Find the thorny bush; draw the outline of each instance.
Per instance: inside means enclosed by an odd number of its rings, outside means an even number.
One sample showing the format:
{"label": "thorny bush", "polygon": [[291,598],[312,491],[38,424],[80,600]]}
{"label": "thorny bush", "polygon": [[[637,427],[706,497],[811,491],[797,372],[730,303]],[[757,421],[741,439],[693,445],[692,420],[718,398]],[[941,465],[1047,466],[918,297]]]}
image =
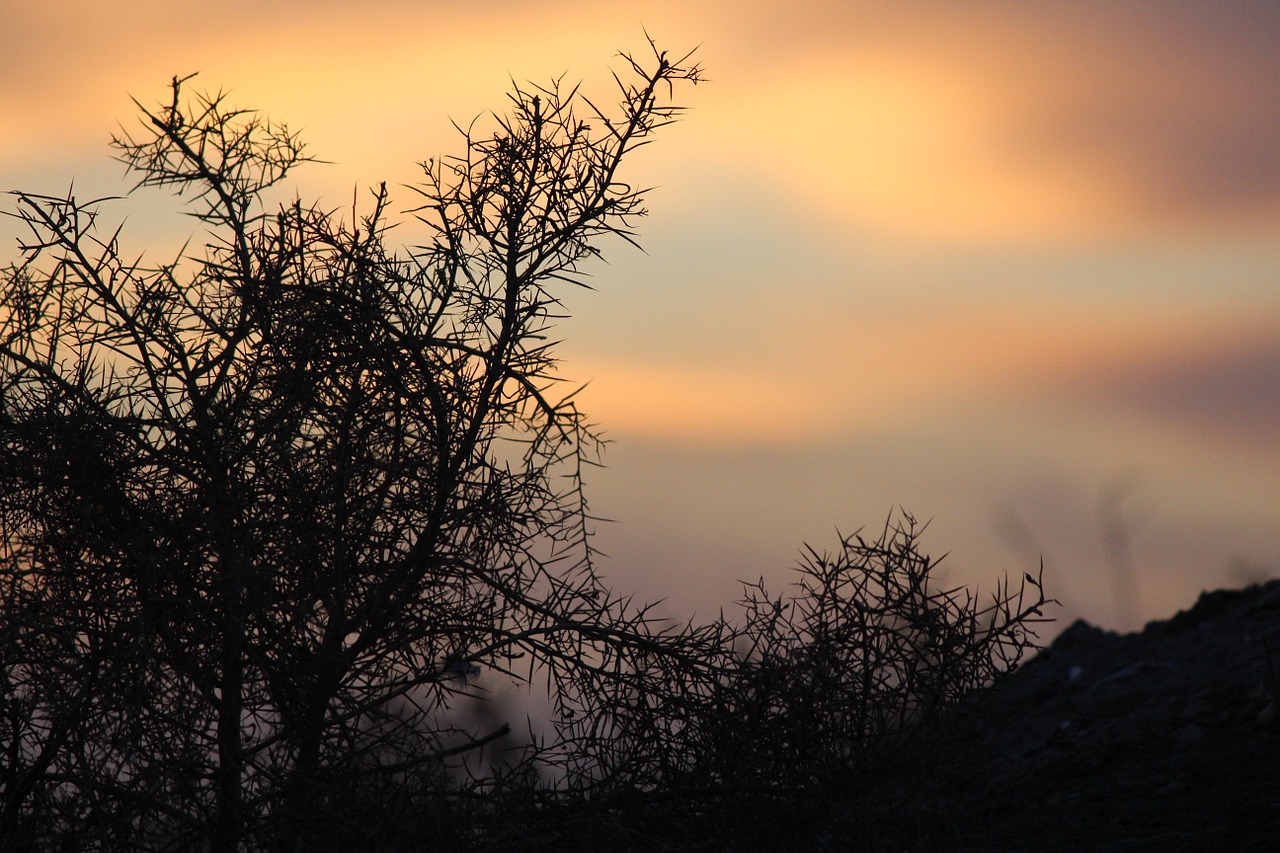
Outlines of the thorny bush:
{"label": "thorny bush", "polygon": [[[548,844],[616,826],[627,804],[674,798],[700,807],[744,786],[803,786],[955,702],[1019,658],[1044,596],[1028,603],[1004,588],[984,611],[958,591],[936,592],[910,522],[871,544],[852,537],[833,558],[810,552],[796,595],[783,599],[749,587],[743,623],[672,624],[606,587],[596,570],[583,478],[601,444],[557,374],[552,328],[603,237],[633,240],[645,193],[620,179],[621,162],[683,111],[670,100],[675,86],[700,80],[699,67],[652,48],[645,62],[628,57],[613,112],[557,85],[515,87],[506,114],[463,130],[463,156],[426,162],[413,215],[434,230],[431,245],[400,251],[388,247],[390,193],[381,185],[355,222],[301,200],[270,209],[264,195],[309,159],[296,135],[215,95],[190,95],[175,77],[170,100],[113,143],[140,186],[173,189],[208,232],[206,245],[151,267],[98,227],[106,201],[16,192],[17,215],[28,229],[21,260],[0,272],[0,845],[7,849],[406,849],[432,839],[459,847],[503,844],[540,826]],[[544,690],[550,722],[517,739],[508,708],[461,716],[459,697],[482,695],[501,678]]]}

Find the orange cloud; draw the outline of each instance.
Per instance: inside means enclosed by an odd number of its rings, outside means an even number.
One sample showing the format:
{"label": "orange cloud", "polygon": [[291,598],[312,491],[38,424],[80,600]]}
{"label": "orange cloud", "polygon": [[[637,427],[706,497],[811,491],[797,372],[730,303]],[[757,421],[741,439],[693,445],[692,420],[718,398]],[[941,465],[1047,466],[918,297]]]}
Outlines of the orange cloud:
{"label": "orange cloud", "polygon": [[895,4],[892,12],[862,4],[799,3],[752,17],[759,29],[739,35],[738,51],[716,76],[725,91],[711,91],[691,132],[700,165],[771,183],[804,201],[817,221],[834,219],[848,231],[929,242],[1045,245],[1115,243],[1139,238],[1216,239],[1273,234],[1280,223],[1280,171],[1274,169],[1272,153],[1280,143],[1280,111],[1275,108],[1280,59],[1254,32],[1280,23],[1280,12],[1219,15],[1118,4],[1102,7],[1035,3],[939,7],[935,4]]}
{"label": "orange cloud", "polygon": [[[1217,379],[1242,383],[1276,380],[1265,365],[1276,333],[1274,318],[1248,316],[1243,310],[1212,317],[1183,308],[1136,305],[1099,312],[1095,306],[1047,300],[1018,308],[987,305],[925,311],[897,320],[835,315],[775,320],[767,336],[767,350],[753,357],[742,350],[700,354],[697,367],[674,362],[641,364],[608,356],[574,358],[571,374],[593,380],[581,397],[584,410],[608,432],[626,437],[677,439],[698,443],[795,445],[873,430],[891,430],[937,417],[1035,400],[1071,400],[1096,410],[1136,405],[1153,418],[1181,418],[1196,429],[1216,419],[1222,429],[1258,433],[1269,409],[1240,395],[1235,406],[1226,406]],[[1193,388],[1179,388],[1180,377],[1197,377]],[[1267,399],[1278,390],[1269,385],[1257,392]]]}
{"label": "orange cloud", "polygon": [[579,360],[574,367],[575,374],[592,376],[592,381],[579,397],[584,411],[610,435],[666,439],[696,444],[713,443],[729,446],[757,443],[783,443],[813,434],[831,425],[828,418],[824,425],[821,398],[815,399],[812,382],[746,366],[736,370],[719,367],[687,367],[676,365],[643,365],[613,360]]}
{"label": "orange cloud", "polygon": [[141,0],[108,5],[71,1],[22,5],[6,14],[7,43],[0,53],[0,110],[7,116],[0,165],[61,161],[83,149],[98,156],[114,123],[131,115],[126,93],[156,99],[170,75],[202,69],[204,84],[236,88],[238,99],[306,130],[317,154],[345,164],[315,177],[346,196],[352,183],[412,179],[412,163],[453,144],[446,119],[468,120],[485,108],[500,106],[508,74],[542,80],[559,73],[607,84],[603,67],[615,48],[642,48],[642,25],[675,50],[701,42],[714,84],[692,99],[698,110],[676,151],[660,151],[662,183],[674,184],[668,161],[682,161],[691,173],[716,169],[739,181],[775,184],[815,215],[865,233],[944,242],[1035,243],[1112,240],[1152,234],[1273,233],[1280,220],[1280,172],[1271,165],[1280,137],[1280,112],[1275,108],[1280,57],[1261,34],[1274,31],[1280,15],[1256,3],[1234,14],[1198,12],[1193,4],[1156,10],[1141,4],[986,4],[778,2],[679,4],[662,0],[599,8],[585,3],[263,3],[235,0],[213,14],[204,6]]}

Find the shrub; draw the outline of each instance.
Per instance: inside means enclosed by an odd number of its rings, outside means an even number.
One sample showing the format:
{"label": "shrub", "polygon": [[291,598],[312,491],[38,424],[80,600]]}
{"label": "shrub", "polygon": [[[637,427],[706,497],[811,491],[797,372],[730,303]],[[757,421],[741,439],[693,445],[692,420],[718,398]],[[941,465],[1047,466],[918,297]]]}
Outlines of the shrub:
{"label": "shrub", "polygon": [[[692,662],[656,653],[626,691],[617,683],[572,739],[580,753],[599,754],[598,765],[615,769],[607,784],[570,786],[576,797],[541,816],[559,849],[669,845],[673,849],[809,849],[820,832],[806,822],[826,820],[829,808],[875,810],[887,802],[875,789],[900,771],[907,747],[971,694],[1012,669],[1035,644],[1035,625],[1046,620],[1042,578],[1026,574],[1016,588],[1002,580],[985,604],[966,588],[938,586],[937,562],[919,549],[923,527],[907,512],[892,514],[877,537],[844,536],[835,554],[806,548],[790,595],[771,595],[762,581],[744,585],[741,619],[716,622],[719,642],[712,656]],[[611,721],[606,733],[594,728],[602,718]],[[494,850],[516,842],[504,837]]]}
{"label": "shrub", "polygon": [[872,752],[908,735],[917,726],[931,723],[973,691],[991,683],[996,676],[1015,667],[1034,642],[1033,624],[1043,621],[1044,597],[1041,578],[1026,574],[1015,590],[1002,581],[984,606],[967,587],[939,588],[934,573],[938,563],[919,550],[920,527],[911,515],[904,513],[890,518],[877,538],[843,537],[835,554],[806,549],[791,596],[771,596],[760,582],[747,587],[742,673],[729,683],[723,716],[711,727],[741,747],[726,746],[735,778],[755,777],[763,783],[794,785],[820,781],[832,772],[853,769]]}

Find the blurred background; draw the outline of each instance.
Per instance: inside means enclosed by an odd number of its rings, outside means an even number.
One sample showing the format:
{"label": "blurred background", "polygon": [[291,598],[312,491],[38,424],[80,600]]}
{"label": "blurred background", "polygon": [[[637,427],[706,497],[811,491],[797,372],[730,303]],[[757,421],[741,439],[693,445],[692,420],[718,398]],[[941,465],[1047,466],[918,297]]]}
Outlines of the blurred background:
{"label": "blurred background", "polygon": [[[503,107],[511,80],[584,82],[584,91],[607,101],[618,50],[646,53],[645,32],[676,55],[695,47],[711,83],[678,93],[692,112],[632,160],[627,180],[654,188],[640,233],[645,254],[618,241],[591,270],[596,290],[565,293],[573,317],[560,325],[565,377],[590,384],[580,399],[613,443],[589,485],[607,577],[678,618],[710,617],[740,596],[739,579],[786,585],[802,544],[835,549],[839,531],[877,534],[895,506],[931,523],[922,540],[946,582],[991,590],[997,577],[1045,568],[1046,589],[1063,603],[1047,639],[1078,616],[1124,630],[1190,605],[1200,591],[1280,575],[1280,5],[1268,2],[867,2],[800,0],[619,3],[401,0],[28,2],[0,0],[0,188],[91,197],[120,194],[129,187],[107,144],[112,132],[137,125],[131,97],[154,107],[173,76],[201,72],[193,86],[218,90],[301,131],[321,163],[300,169],[289,192],[346,210],[384,179],[407,210],[421,160],[462,151],[452,125]],[[107,210],[107,221],[125,218],[124,247],[166,260],[197,228],[165,195],[149,193]],[[18,222],[3,220],[1,262],[17,260]]]}

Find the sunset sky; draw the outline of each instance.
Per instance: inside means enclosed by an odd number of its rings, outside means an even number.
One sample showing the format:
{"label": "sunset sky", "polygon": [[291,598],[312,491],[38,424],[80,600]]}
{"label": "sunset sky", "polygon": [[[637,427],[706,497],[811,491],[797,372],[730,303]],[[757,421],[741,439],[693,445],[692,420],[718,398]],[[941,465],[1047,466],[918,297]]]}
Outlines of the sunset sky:
{"label": "sunset sky", "polygon": [[[357,187],[414,184],[419,160],[461,151],[450,125],[502,107],[511,79],[584,81],[588,92],[606,93],[618,50],[645,51],[645,32],[675,54],[694,48],[710,82],[678,93],[691,112],[631,162],[630,181],[653,187],[637,251],[619,241],[591,271],[596,291],[566,294],[574,318],[561,325],[565,376],[584,383],[583,406],[614,441],[590,488],[606,563],[613,585],[658,599],[672,616],[711,615],[738,596],[737,578],[786,583],[802,544],[832,549],[839,531],[877,530],[895,505],[932,522],[923,539],[947,580],[989,589],[996,577],[1044,566],[1047,591],[1061,600],[1061,627],[1076,616],[1125,629],[1191,604],[1199,591],[1280,573],[1280,4],[1268,2],[867,2],[800,0],[620,3],[402,0],[181,3],[0,0],[0,188],[98,197],[128,188],[107,144],[112,133],[136,120],[130,96],[155,105],[173,76],[201,72],[196,82],[300,130],[319,163],[295,174],[299,194],[348,208]],[[171,252],[194,226],[158,193],[128,209],[125,246]],[[2,222],[3,263],[17,258],[15,222]],[[1115,568],[1130,560],[1137,586],[1117,596]],[[1107,530],[1118,522],[1129,556],[1108,555]]]}

